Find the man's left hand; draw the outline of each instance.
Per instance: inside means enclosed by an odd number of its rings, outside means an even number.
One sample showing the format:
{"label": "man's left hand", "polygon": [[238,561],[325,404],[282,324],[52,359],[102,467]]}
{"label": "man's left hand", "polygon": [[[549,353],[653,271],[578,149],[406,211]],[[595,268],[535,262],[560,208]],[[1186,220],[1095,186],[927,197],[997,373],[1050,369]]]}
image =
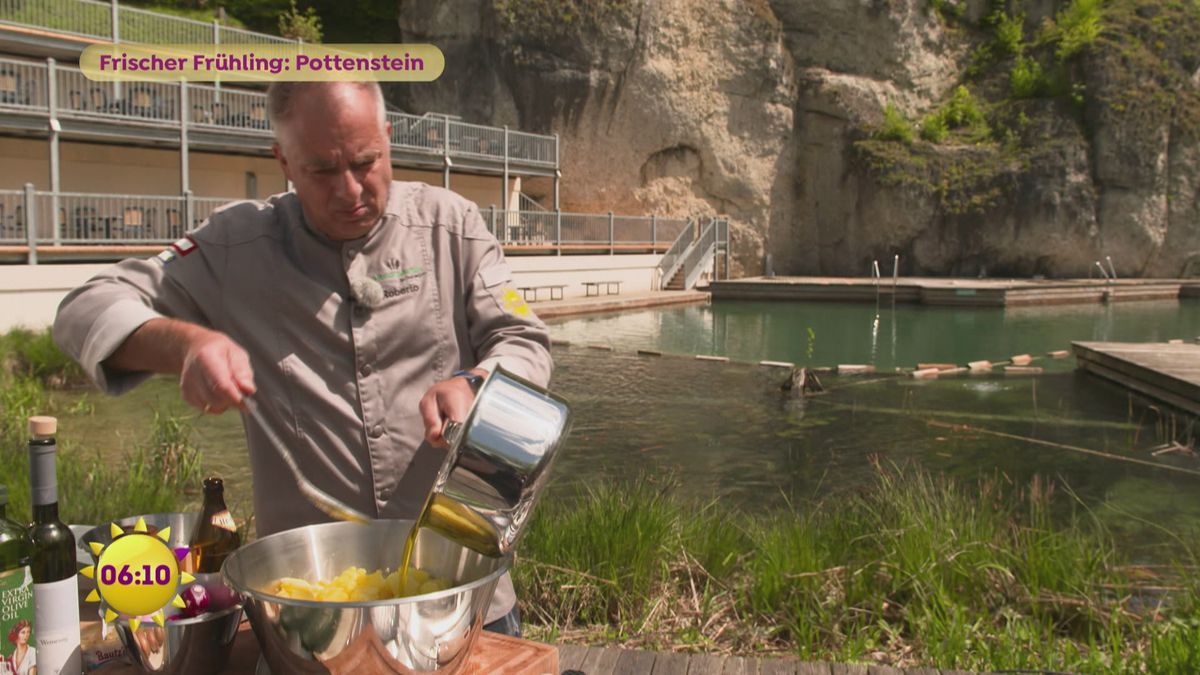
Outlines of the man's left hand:
{"label": "man's left hand", "polygon": [[[418,405],[425,427],[425,440],[435,447],[445,447],[448,443],[442,434],[447,420],[463,421],[469,412],[474,399],[474,393],[467,379],[459,375],[436,383],[426,392]],[[473,369],[470,371],[486,378],[488,372],[480,369]]]}

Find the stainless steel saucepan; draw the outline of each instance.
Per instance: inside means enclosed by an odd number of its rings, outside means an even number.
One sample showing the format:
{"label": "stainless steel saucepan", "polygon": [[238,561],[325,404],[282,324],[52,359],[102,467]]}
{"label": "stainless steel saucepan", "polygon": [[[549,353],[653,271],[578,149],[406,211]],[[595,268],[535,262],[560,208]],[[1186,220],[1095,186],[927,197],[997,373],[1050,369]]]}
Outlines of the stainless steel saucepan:
{"label": "stainless steel saucepan", "polygon": [[460,544],[486,555],[501,556],[512,551],[545,484],[558,449],[569,432],[570,410],[566,400],[497,366],[483,383],[465,420],[447,423],[445,434],[451,448],[432,489],[428,511],[422,524]]}

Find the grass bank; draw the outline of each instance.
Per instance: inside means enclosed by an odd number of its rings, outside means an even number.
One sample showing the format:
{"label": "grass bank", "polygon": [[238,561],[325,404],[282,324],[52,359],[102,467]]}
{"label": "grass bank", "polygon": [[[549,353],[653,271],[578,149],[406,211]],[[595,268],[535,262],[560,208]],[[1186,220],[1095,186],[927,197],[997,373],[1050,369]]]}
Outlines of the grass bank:
{"label": "grass bank", "polygon": [[[97,451],[73,440],[68,428],[60,428],[57,470],[61,516],[65,522],[94,524],[128,515],[179,510],[185,500],[185,490],[195,490],[200,484],[200,452],[191,441],[191,428],[185,418],[156,413],[143,441],[120,462],[103,461]],[[47,332],[16,329],[0,336],[0,474],[10,490],[9,516],[26,521],[30,515],[27,418],[32,415],[60,415],[65,413],[48,393],[52,389],[88,386],[80,368],[57,348]],[[86,396],[69,411],[77,413],[88,406]]]}
{"label": "grass bank", "polygon": [[[615,644],[648,648],[800,657],[807,660],[880,663],[972,670],[1034,669],[1099,673],[1200,673],[1200,587],[1196,579],[1195,540],[1178,539],[1178,564],[1166,567],[1139,566],[1124,557],[1107,531],[1067,492],[1040,481],[1019,489],[997,479],[966,486],[911,468],[877,467],[873,487],[781,513],[735,513],[718,503],[695,504],[675,494],[670,485],[648,480],[597,487],[581,496],[551,498],[540,506],[513,570],[529,634],[538,639]],[[1049,514],[1060,499],[1075,507],[1072,516],[1054,519]]]}

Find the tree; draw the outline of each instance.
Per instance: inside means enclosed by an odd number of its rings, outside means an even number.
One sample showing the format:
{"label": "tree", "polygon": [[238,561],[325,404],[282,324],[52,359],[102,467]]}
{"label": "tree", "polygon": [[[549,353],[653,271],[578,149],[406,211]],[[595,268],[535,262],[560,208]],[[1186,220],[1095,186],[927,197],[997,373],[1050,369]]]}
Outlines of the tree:
{"label": "tree", "polygon": [[281,36],[293,39],[299,39],[309,43],[319,43],[322,39],[322,23],[314,8],[309,6],[302,12],[297,8],[296,0],[291,0],[289,9],[279,14],[278,19],[278,29]]}

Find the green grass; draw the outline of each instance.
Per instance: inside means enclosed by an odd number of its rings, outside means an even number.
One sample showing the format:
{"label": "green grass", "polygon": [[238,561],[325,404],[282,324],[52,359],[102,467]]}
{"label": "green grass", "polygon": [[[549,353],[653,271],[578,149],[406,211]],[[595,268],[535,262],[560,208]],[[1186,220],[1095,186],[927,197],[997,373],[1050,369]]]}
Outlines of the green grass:
{"label": "green grass", "polygon": [[[57,469],[61,517],[68,523],[95,523],[137,514],[178,510],[184,501],[184,491],[200,485],[200,452],[191,441],[191,428],[184,419],[156,413],[154,422],[146,431],[146,438],[120,463],[102,461],[98,452],[73,438],[68,428],[60,428]],[[9,516],[21,521],[29,517],[28,439],[27,420],[30,415],[59,415],[66,411],[58,409],[47,392],[48,387],[79,386],[83,379],[82,371],[54,345],[48,333],[16,329],[0,337],[0,427],[0,473],[10,492]]]}
{"label": "green grass", "polygon": [[7,373],[21,377],[47,381],[51,384],[83,383],[86,377],[81,368],[58,348],[48,331],[35,331],[23,328],[16,328],[0,336],[0,362]]}
{"label": "green grass", "polygon": [[[156,17],[138,12],[120,11],[118,27],[121,41],[176,42],[212,42],[212,22],[216,17],[215,10],[208,8],[186,8],[154,3],[121,4],[123,10],[130,7],[155,13]],[[111,11],[107,4],[83,3],[72,0],[40,0],[36,2],[16,3],[4,18],[8,21],[106,38],[112,38]],[[245,24],[227,14],[221,26],[243,28]],[[187,24],[172,20],[172,17],[189,19],[206,25]]]}
{"label": "green grass", "polygon": [[[748,654],[786,651],[808,660],[861,661],[969,670],[1048,669],[1091,673],[1196,672],[1200,639],[1200,596],[1186,571],[1146,582],[1146,568],[1128,565],[1109,534],[1075,498],[1039,480],[1019,491],[997,479],[960,484],[914,468],[878,467],[874,486],[779,513],[732,512],[716,502],[696,505],[662,485],[644,479],[595,487],[583,495],[551,497],[540,506],[513,573],[533,636],[651,647],[730,651]],[[1178,589],[1166,595],[1144,587],[1158,584]]]}

